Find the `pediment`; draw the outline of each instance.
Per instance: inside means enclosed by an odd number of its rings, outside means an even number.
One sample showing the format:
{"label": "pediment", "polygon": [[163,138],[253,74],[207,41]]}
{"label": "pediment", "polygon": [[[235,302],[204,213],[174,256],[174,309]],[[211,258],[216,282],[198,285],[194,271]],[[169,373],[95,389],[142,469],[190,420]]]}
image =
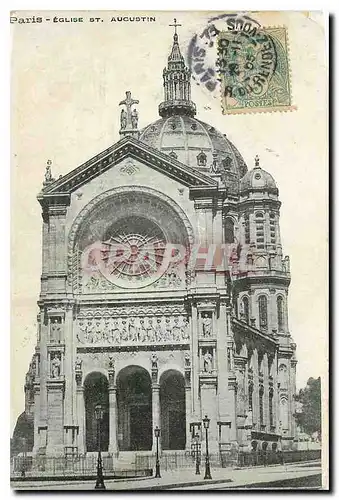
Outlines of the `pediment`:
{"label": "pediment", "polygon": [[149,167],[177,181],[186,187],[198,188],[217,189],[218,184],[215,180],[204,174],[187,166],[180,162],[132,137],[126,137],[109,148],[84,163],[67,174],[45,186],[38,196],[38,200],[53,196],[69,195],[77,189],[116,165],[128,157],[135,159],[143,163]]}

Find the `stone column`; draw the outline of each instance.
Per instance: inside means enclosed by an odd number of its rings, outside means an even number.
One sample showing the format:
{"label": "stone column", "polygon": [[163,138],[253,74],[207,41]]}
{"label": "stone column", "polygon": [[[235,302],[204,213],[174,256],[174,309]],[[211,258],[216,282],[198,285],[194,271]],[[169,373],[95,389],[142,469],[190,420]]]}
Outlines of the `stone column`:
{"label": "stone column", "polygon": [[[203,419],[207,415],[210,420],[210,424],[208,433],[209,437],[209,446],[211,453],[215,453],[218,449],[218,429],[217,424],[218,418],[217,411],[217,407],[216,388],[214,383],[212,383],[201,381],[201,390],[200,388],[201,396],[201,415]],[[205,440],[205,432],[202,428],[202,436]]]}
{"label": "stone column", "polygon": [[50,379],[47,384],[48,392],[48,422],[47,420],[48,429],[46,453],[53,456],[64,454],[64,380],[60,379]]}
{"label": "stone column", "polygon": [[276,350],[275,354],[272,368],[273,380],[273,390],[274,388],[273,403],[274,423],[276,432],[278,432],[280,424],[279,401],[278,379],[278,350]]}
{"label": "stone column", "polygon": [[290,389],[289,393],[290,399],[290,428],[291,436],[294,437],[296,431],[295,426],[296,428],[294,413],[295,415],[295,405],[296,383],[296,366],[297,362],[295,359],[291,359],[290,364]]}
{"label": "stone column", "polygon": [[266,352],[263,357],[263,378],[264,392],[263,407],[264,419],[264,423],[266,426],[266,432],[270,432],[269,413],[269,380],[268,359]]}
{"label": "stone column", "polygon": [[192,377],[191,381],[192,393],[192,408],[193,416],[194,420],[199,420],[200,418],[199,388],[199,366],[200,364],[198,348],[198,313],[197,309],[195,305],[192,306],[191,331],[191,347],[192,357],[191,361],[192,367]]}
{"label": "stone column", "polygon": [[40,365],[39,369],[40,379],[40,419],[41,423],[46,424],[47,420],[47,389],[46,385],[50,367],[49,365],[48,358],[47,344],[48,340],[48,316],[44,311],[43,316],[43,322],[41,326],[40,356]]}
{"label": "stone column", "polygon": [[221,420],[229,420],[229,399],[228,388],[226,382],[228,375],[229,369],[227,361],[227,353],[226,342],[229,335],[230,335],[227,312],[227,308],[225,303],[221,303],[220,308],[219,321],[220,325],[226,325],[223,329],[221,326],[217,330],[217,343],[218,355],[217,359],[218,389],[219,416]]}
{"label": "stone column", "polygon": [[37,453],[39,449],[39,435],[40,413],[40,387],[38,383],[35,383],[34,386],[34,441],[33,454],[37,454]]}
{"label": "stone column", "polygon": [[[153,441],[152,450],[155,454],[156,448],[156,440],[154,431],[155,427],[157,427],[161,429],[160,424],[160,385],[157,383],[152,382],[152,433]],[[159,452],[161,448],[161,436],[160,434],[159,443]]]}
{"label": "stone column", "polygon": [[77,400],[77,410],[78,430],[79,428],[78,435],[78,454],[85,454],[85,415],[84,392],[84,388],[81,384],[81,386],[77,386],[77,392],[76,390]]}
{"label": "stone column", "polygon": [[75,420],[74,401],[73,394],[75,398],[75,380],[73,368],[74,366],[74,357],[73,326],[73,304],[66,304],[64,330],[65,346],[64,367],[65,385],[65,425],[72,426]]}
{"label": "stone column", "polygon": [[189,356],[190,355],[186,355],[185,362],[185,397],[186,419],[186,450],[190,450],[190,425],[192,418],[192,409],[191,386],[191,360]]}
{"label": "stone column", "polygon": [[116,390],[117,392],[116,386],[110,386],[109,389],[109,446],[108,451],[115,454],[118,450],[117,443],[117,413]]}
{"label": "stone column", "polygon": [[256,348],[253,352],[253,421],[254,427],[258,430],[260,430],[260,423],[259,400],[259,377],[258,354]]}

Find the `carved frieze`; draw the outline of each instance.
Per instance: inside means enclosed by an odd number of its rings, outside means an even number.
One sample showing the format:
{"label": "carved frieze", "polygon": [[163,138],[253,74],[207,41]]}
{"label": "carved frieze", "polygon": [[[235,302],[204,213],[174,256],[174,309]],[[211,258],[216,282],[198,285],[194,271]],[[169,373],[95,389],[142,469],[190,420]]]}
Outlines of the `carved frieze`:
{"label": "carved frieze", "polygon": [[113,314],[113,310],[111,315],[107,314],[90,316],[82,315],[77,318],[77,339],[79,343],[86,344],[106,344],[117,345],[167,343],[187,343],[190,338],[189,327],[188,322],[186,317],[182,315],[170,316],[148,316]]}

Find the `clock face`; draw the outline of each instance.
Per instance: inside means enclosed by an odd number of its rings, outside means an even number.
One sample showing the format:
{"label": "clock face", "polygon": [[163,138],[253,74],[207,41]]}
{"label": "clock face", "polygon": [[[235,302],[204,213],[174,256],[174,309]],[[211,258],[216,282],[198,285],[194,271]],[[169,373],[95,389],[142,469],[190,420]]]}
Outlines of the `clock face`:
{"label": "clock face", "polygon": [[159,279],[165,271],[167,267],[165,260],[166,240],[165,234],[159,226],[153,221],[144,217],[136,215],[131,215],[118,220],[106,231],[106,235],[102,242],[100,271],[108,280],[117,285],[126,288],[144,287]]}

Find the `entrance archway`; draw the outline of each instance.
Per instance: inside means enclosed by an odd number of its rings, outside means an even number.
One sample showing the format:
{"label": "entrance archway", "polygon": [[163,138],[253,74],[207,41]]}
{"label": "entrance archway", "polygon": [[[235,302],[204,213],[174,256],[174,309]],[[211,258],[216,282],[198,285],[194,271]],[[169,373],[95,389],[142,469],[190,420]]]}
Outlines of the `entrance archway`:
{"label": "entrance archway", "polygon": [[107,378],[101,372],[91,372],[86,378],[84,382],[84,393],[86,422],[86,448],[87,452],[98,451],[98,424],[95,417],[95,405],[100,404],[104,410],[103,419],[101,423],[101,451],[108,451],[109,437],[109,407],[108,384]]}
{"label": "entrance archway", "polygon": [[143,367],[131,365],[120,371],[117,378],[117,395],[118,417],[118,445],[120,451],[152,450],[152,397],[151,380],[148,372]]}
{"label": "entrance archway", "polygon": [[186,418],[185,395],[185,383],[183,375],[179,372],[175,370],[168,370],[161,375],[160,382],[160,396],[161,418],[161,445],[163,450],[181,450],[185,449],[186,439]]}

